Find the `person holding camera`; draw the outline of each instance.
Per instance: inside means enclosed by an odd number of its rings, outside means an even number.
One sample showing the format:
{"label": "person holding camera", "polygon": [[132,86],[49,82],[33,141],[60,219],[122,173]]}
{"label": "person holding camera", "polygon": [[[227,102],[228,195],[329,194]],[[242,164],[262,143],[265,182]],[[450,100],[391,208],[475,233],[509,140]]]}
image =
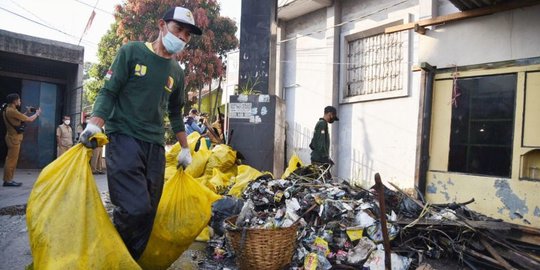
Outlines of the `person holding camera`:
{"label": "person holding camera", "polygon": [[[7,102],[3,107],[3,117],[6,128],[6,134],[5,139],[8,150],[5,160],[3,181],[4,180],[3,186],[8,187],[18,187],[22,185],[22,183],[12,181],[17,164],[25,125],[26,122],[34,122],[41,113],[41,109],[27,108],[27,110],[24,114],[20,112],[21,100],[19,94],[13,93],[7,96]],[[35,110],[34,114],[30,116],[25,115]]]}

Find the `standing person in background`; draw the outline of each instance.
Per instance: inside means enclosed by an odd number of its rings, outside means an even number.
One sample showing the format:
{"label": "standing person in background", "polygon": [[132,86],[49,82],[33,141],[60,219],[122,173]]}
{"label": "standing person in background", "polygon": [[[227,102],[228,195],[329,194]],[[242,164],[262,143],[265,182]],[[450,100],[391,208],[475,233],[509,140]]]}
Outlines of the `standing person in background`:
{"label": "standing person in background", "polygon": [[4,180],[3,186],[8,187],[17,187],[23,184],[13,180],[14,174],[17,164],[21,145],[23,138],[24,126],[26,122],[32,122],[37,119],[41,113],[41,109],[37,109],[32,116],[27,116],[28,111],[24,113],[19,112],[21,104],[21,100],[19,95],[15,93],[7,95],[7,103],[2,106],[4,123],[6,127],[6,134],[5,139],[8,150],[5,160],[3,182]]}
{"label": "standing person in background", "polygon": [[61,156],[64,153],[71,147],[73,146],[73,134],[72,129],[70,125],[70,116],[66,115],[63,118],[63,123],[57,127],[56,131],[57,149],[57,157]]}
{"label": "standing person in background", "polygon": [[113,219],[116,228],[133,258],[137,261],[144,251],[151,233],[156,212],[163,191],[165,162],[165,129],[163,119],[167,112],[174,133],[182,148],[177,157],[178,165],[185,167],[191,163],[191,155],[182,119],[181,110],[184,104],[184,72],[176,60],[176,54],[180,52],[190,40],[192,34],[201,35],[203,31],[194,24],[193,13],[184,7],[175,7],[168,10],[161,19],[157,20],[159,31],[157,38],[152,42],[129,42],[120,48],[105,78],[105,82],[96,99],[93,109],[92,117],[80,137],[82,143],[89,148],[96,145],[90,140],[93,135],[102,131],[102,127],[106,124],[109,141],[106,148],[106,155],[108,184],[111,201],[114,206]]}
{"label": "standing person in background", "polygon": [[[311,163],[318,166],[323,165],[331,166],[335,163],[329,158],[330,136],[328,130],[328,123],[332,124],[335,121],[339,121],[336,108],[332,106],[327,106],[324,110],[324,114],[322,118],[319,119],[316,125],[314,130],[314,134],[310,144],[311,151]],[[326,175],[329,179],[330,174]]]}

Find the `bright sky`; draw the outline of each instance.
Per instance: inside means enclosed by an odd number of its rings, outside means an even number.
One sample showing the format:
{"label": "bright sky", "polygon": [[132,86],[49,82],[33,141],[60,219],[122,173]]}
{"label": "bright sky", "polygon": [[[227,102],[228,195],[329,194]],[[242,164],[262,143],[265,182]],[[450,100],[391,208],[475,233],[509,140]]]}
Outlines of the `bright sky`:
{"label": "bright sky", "polygon": [[[106,33],[114,19],[113,15],[114,11],[114,6],[123,2],[122,0],[0,0],[0,29],[43,38],[60,41],[73,44],[78,44],[88,20],[95,5],[96,8],[96,14],[90,29],[82,39],[80,45],[85,47],[85,61],[93,62],[97,62],[97,52],[98,44],[102,36]],[[218,0],[221,4],[221,14],[238,22],[240,21],[241,0]]]}

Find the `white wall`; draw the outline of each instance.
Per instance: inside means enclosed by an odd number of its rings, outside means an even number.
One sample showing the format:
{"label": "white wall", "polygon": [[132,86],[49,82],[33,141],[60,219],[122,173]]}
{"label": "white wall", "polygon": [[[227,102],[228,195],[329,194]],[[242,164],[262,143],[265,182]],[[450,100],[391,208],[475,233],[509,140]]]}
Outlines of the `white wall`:
{"label": "white wall", "polygon": [[[420,37],[420,62],[426,62],[439,68],[487,63],[534,57],[540,57],[540,5],[530,7],[454,22],[439,26],[432,30],[427,31],[425,35]],[[439,12],[443,15],[458,11],[439,6]]]}
{"label": "white wall", "polygon": [[[337,176],[357,181],[367,188],[372,184],[374,173],[379,172],[384,180],[392,181],[402,187],[412,187],[414,183],[419,97],[419,73],[410,73],[408,77],[408,96],[404,97],[353,103],[343,103],[338,106],[339,123],[338,134],[330,134],[339,138],[338,145],[333,145],[334,150],[338,147],[339,156],[334,160],[339,164]],[[281,64],[284,94],[286,104],[287,144],[287,159],[294,152],[298,153],[304,162],[309,163],[310,150],[308,146],[312,136],[313,129],[318,118],[322,116],[324,107],[330,104],[334,96],[330,82],[341,74],[332,74],[332,65],[337,64],[343,67],[342,63],[330,63],[328,55],[333,53],[328,36],[323,32],[299,38],[286,42]],[[395,17],[417,19],[419,10],[418,2],[414,1],[392,7],[392,5],[402,1],[363,1],[350,0],[342,2],[342,22],[356,20],[342,26],[341,33],[348,32],[373,26]],[[303,35],[327,28],[327,19],[332,13],[323,9],[282,24],[285,39]],[[411,39],[408,65],[412,66],[416,61],[415,49],[418,43],[414,41],[415,35],[410,35]]]}
{"label": "white wall", "polygon": [[326,45],[325,32],[304,36],[326,27],[326,8],[287,23],[285,30],[285,39],[292,39],[283,43],[279,46],[285,46],[284,56],[281,60],[283,78],[282,82],[286,107],[287,137],[287,158],[291,157],[292,153],[297,153],[303,161],[309,163],[310,159],[309,145],[316,122],[323,114],[323,108],[331,104],[332,96],[332,89],[324,87],[328,82],[331,74],[332,63],[327,61],[327,55],[332,51]]}

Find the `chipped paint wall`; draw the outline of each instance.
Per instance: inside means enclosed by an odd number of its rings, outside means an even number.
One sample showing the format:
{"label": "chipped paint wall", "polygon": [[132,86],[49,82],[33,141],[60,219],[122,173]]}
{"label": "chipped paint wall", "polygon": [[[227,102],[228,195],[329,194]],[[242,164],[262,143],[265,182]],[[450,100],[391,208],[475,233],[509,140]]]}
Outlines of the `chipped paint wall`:
{"label": "chipped paint wall", "polygon": [[[528,65],[502,68],[480,69],[458,72],[461,78],[515,73],[517,77],[511,168],[510,177],[506,178],[502,177],[475,175],[448,171],[450,144],[450,137],[452,106],[451,100],[452,96],[453,82],[451,73],[443,73],[436,75],[434,84],[432,106],[433,104],[430,147],[430,161],[427,177],[426,198],[430,203],[464,202],[474,198],[475,202],[469,205],[471,209],[494,218],[500,218],[506,221],[518,224],[540,227],[540,197],[537,193],[540,189],[540,179],[533,179],[527,172],[531,165],[540,167],[540,162],[536,159],[540,146],[535,138],[539,136],[540,121],[538,121],[538,113],[535,109],[530,111],[525,108],[537,108],[540,101],[540,95],[530,95],[540,91],[540,65]],[[537,119],[534,121],[527,121],[527,119]],[[530,137],[530,141],[523,139]]]}
{"label": "chipped paint wall", "polygon": [[439,172],[428,172],[429,181],[426,190],[426,196],[429,202],[434,203],[464,202],[474,198],[476,201],[469,205],[471,209],[494,218],[499,218],[514,223],[524,225],[531,225],[536,227],[540,227],[540,196],[538,196],[538,190],[540,190],[540,182],[534,182],[500,178],[496,178]]}

